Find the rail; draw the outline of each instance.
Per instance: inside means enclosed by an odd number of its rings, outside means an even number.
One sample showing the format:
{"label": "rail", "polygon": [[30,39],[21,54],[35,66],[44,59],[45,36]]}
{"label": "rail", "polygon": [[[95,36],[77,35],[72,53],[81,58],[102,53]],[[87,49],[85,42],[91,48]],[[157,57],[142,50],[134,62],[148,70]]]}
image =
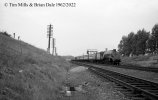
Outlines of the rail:
{"label": "rail", "polygon": [[73,62],[73,63],[89,67],[90,70],[95,73],[118,84],[129,89],[132,94],[136,94],[134,98],[139,98],[149,100],[158,100],[158,84],[156,83],[155,83],[148,81],[137,78],[130,76],[129,76],[115,72],[107,70],[100,68],[94,66],[96,65],[92,65],[78,62]]}
{"label": "rail", "polygon": [[120,66],[116,65],[104,64],[96,63],[86,62],[86,61],[83,63],[92,64],[105,66],[109,65],[107,66],[121,68],[128,69],[139,70],[143,71],[152,72],[158,73],[158,68],[152,67],[144,67],[136,65],[129,65],[131,64],[127,65],[118,65]]}

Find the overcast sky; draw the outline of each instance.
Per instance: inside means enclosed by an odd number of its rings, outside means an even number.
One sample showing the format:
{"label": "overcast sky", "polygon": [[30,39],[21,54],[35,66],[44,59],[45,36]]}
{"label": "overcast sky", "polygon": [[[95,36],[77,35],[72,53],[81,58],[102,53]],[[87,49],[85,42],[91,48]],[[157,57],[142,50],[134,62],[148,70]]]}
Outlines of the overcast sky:
{"label": "overcast sky", "polygon": [[[35,46],[46,50],[48,45],[47,30],[47,25],[52,24],[54,27],[54,36],[56,39],[57,54],[62,55],[71,55],[75,56],[80,55],[84,53],[85,54],[87,49],[97,49],[98,51],[102,51],[106,48],[111,49],[117,48],[118,45],[123,35],[128,35],[131,31],[136,32],[140,29],[144,28],[148,31],[151,31],[152,27],[158,22],[158,0],[0,0],[0,31],[6,31],[11,34],[15,33],[20,36],[22,40]],[[11,7],[9,6],[5,7],[5,3],[31,3],[29,2],[37,3],[76,3],[76,7],[66,7],[68,8],[62,7]]]}

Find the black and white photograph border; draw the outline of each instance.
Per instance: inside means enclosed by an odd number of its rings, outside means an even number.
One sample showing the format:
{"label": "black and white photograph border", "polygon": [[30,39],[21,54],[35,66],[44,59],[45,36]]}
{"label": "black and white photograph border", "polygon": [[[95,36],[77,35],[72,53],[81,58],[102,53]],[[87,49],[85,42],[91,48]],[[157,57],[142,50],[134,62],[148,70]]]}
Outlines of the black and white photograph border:
{"label": "black and white photograph border", "polygon": [[137,99],[146,100],[158,100],[158,19],[158,1],[156,0],[0,0],[0,100],[139,100]]}

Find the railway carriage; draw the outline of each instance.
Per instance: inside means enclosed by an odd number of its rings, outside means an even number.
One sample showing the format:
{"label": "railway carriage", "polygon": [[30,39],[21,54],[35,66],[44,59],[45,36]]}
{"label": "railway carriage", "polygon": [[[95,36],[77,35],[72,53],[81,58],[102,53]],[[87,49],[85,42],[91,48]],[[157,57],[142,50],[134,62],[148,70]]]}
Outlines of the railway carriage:
{"label": "railway carriage", "polygon": [[74,59],[77,61],[85,62],[100,63],[111,63],[112,64],[119,65],[121,61],[120,56],[120,54],[115,50],[117,49],[112,49],[114,50],[110,50],[98,52],[91,54],[87,55],[79,56]]}

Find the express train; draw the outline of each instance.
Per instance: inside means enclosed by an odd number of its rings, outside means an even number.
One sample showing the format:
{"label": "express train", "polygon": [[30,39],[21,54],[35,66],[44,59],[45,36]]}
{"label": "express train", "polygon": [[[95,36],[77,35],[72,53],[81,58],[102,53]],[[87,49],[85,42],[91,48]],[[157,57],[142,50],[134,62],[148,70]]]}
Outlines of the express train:
{"label": "express train", "polygon": [[115,49],[111,50],[107,50],[99,52],[96,51],[91,54],[84,55],[75,57],[74,61],[86,62],[99,63],[105,64],[106,63],[110,64],[119,65],[121,61],[121,54],[120,56],[119,52],[115,51],[117,50]]}

